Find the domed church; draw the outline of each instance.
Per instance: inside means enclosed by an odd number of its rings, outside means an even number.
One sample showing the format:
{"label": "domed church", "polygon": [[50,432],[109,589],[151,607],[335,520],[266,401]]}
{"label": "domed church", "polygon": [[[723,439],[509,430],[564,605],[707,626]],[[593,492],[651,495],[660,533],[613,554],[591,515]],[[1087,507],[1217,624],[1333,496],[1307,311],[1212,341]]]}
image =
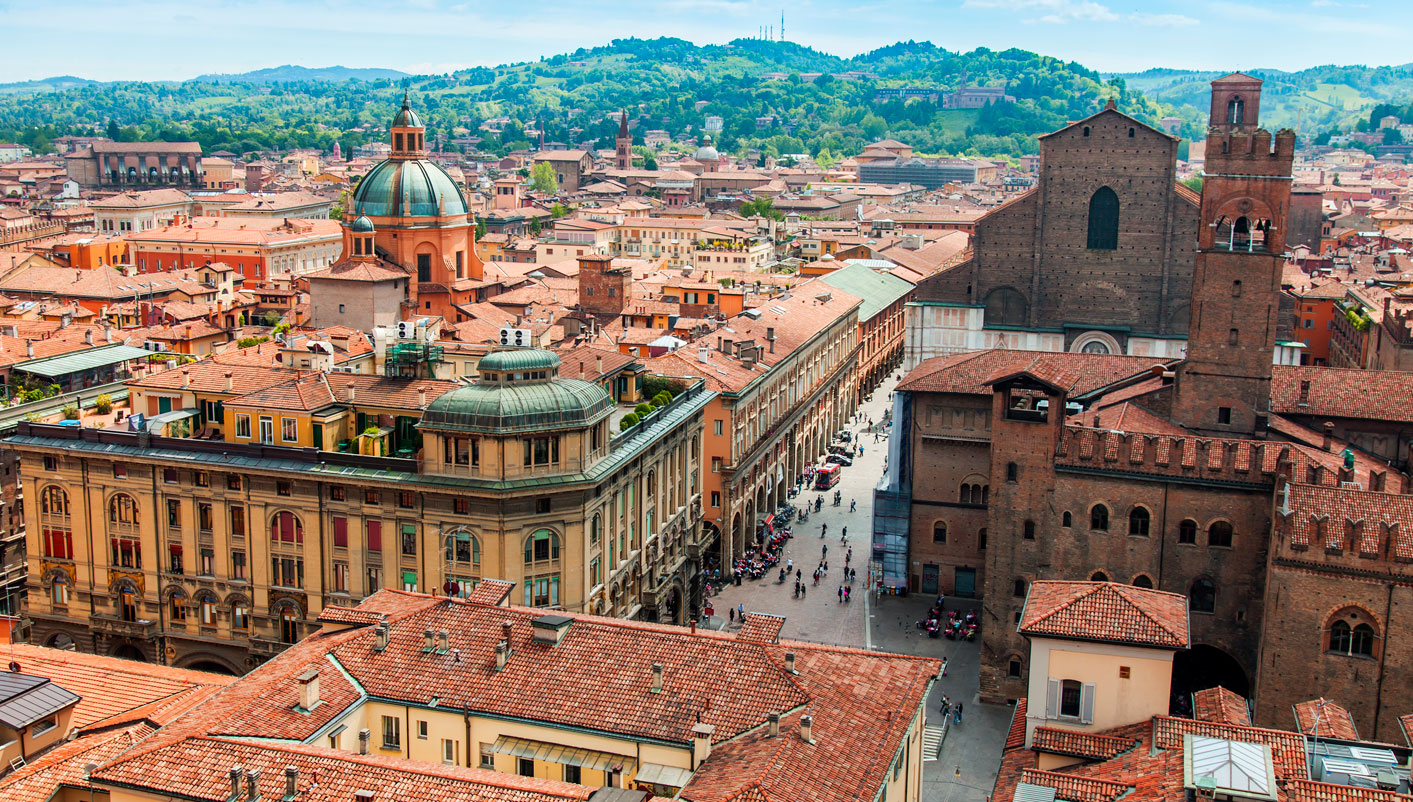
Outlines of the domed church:
{"label": "domed church", "polygon": [[[431,314],[454,318],[454,305],[474,298],[474,287],[483,277],[483,264],[475,249],[475,224],[459,186],[444,169],[426,157],[425,127],[405,93],[402,105],[391,124],[391,157],[375,166],[358,184],[345,218],[343,262],[374,259],[408,273],[406,311],[400,318]],[[372,230],[372,252],[356,242]]]}

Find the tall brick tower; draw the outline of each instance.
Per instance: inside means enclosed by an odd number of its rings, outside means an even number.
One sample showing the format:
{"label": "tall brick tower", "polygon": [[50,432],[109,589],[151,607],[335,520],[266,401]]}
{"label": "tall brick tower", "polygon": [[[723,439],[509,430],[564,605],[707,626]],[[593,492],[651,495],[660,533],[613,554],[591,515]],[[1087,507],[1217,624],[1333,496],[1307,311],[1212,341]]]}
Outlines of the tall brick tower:
{"label": "tall brick tower", "polygon": [[1261,80],[1235,72],[1213,81],[1188,342],[1186,359],[1178,371],[1173,417],[1185,426],[1207,434],[1235,436],[1263,435],[1267,424],[1271,370],[1274,350],[1295,135],[1288,129],[1273,135],[1257,126]]}
{"label": "tall brick tower", "polygon": [[615,139],[616,151],[616,167],[621,170],[632,169],[632,138],[628,128],[626,110],[624,110],[620,119],[619,131]]}

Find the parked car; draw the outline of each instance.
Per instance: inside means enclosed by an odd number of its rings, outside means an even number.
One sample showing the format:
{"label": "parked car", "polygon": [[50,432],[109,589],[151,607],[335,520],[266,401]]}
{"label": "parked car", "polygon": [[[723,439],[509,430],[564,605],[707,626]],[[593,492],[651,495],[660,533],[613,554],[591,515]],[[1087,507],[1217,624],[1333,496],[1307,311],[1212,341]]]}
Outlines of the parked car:
{"label": "parked car", "polygon": [[853,462],[851,458],[841,454],[831,454],[824,460],[828,463],[844,466],[852,466]]}

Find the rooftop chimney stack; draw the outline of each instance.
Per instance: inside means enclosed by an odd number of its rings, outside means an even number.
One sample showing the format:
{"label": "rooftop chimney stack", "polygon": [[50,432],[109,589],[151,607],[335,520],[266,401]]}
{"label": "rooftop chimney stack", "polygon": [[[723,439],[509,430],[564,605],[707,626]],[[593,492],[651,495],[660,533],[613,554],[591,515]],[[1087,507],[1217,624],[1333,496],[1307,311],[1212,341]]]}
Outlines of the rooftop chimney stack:
{"label": "rooftop chimney stack", "polygon": [[800,735],[802,740],[808,743],[814,743],[812,735],[812,716],[808,715],[804,715],[801,719],[800,724]]}
{"label": "rooftop chimney stack", "polygon": [[441,629],[438,633],[438,652],[445,653],[449,651],[449,633],[447,629]]}
{"label": "rooftop chimney stack", "polygon": [[418,400],[419,408],[425,408],[427,405],[427,388],[424,386],[418,388]]}
{"label": "rooftop chimney stack", "polygon": [[285,779],[285,797],[290,800],[297,794],[298,776],[298,769],[294,766],[287,766],[284,771]]}
{"label": "rooftop chimney stack", "polygon": [[386,649],[389,639],[389,631],[388,626],[384,623],[379,623],[375,628],[375,650],[380,652]]}
{"label": "rooftop chimney stack", "polygon": [[424,631],[424,651],[431,651],[434,647],[434,631],[429,628]]}
{"label": "rooftop chimney stack", "polygon": [[512,623],[509,621],[503,621],[501,625],[503,638],[508,650],[512,633]]}
{"label": "rooftop chimney stack", "polygon": [[260,798],[259,789],[259,781],[261,773],[259,769],[251,769],[246,771],[246,797],[249,802],[255,802]]}
{"label": "rooftop chimney stack", "polygon": [[773,738],[778,736],[780,732],[780,721],[781,715],[777,712],[770,712],[767,717],[768,721],[768,736]]}
{"label": "rooftop chimney stack", "polygon": [[790,651],[785,652],[785,670],[791,674],[796,674],[795,662],[796,658],[795,652]]}
{"label": "rooftop chimney stack", "polygon": [[354,792],[354,802],[373,802],[374,798],[374,792],[370,790],[358,790]]}
{"label": "rooftop chimney stack", "polygon": [[300,700],[299,705],[305,711],[312,710],[320,700],[319,673],[317,669],[310,669],[297,676],[296,681],[299,687]]}
{"label": "rooftop chimney stack", "polygon": [[506,667],[508,656],[508,648],[505,640],[497,643],[495,647],[496,669],[501,671]]}
{"label": "rooftop chimney stack", "polygon": [[26,351],[26,355],[28,359],[33,359],[35,356],[34,342],[27,338],[25,343]]}
{"label": "rooftop chimney stack", "polygon": [[228,392],[233,392],[233,374],[231,371],[227,371],[223,374],[225,391]]}
{"label": "rooftop chimney stack", "polygon": [[663,664],[654,662],[651,667],[652,675],[652,682],[651,693],[660,693],[663,685]]}
{"label": "rooftop chimney stack", "polygon": [[241,782],[243,774],[242,766],[236,765],[229,770],[230,787],[231,791],[230,796],[232,800],[239,799],[241,788]]}
{"label": "rooftop chimney stack", "polygon": [[1332,421],[1328,421],[1323,424],[1323,441],[1322,448],[1327,452],[1333,452],[1333,432],[1336,426]]}
{"label": "rooftop chimney stack", "polygon": [[89,345],[93,344],[93,329],[87,329],[84,333],[84,338],[85,344]]}
{"label": "rooftop chimney stack", "polygon": [[715,729],[714,725],[699,723],[692,727],[693,768],[701,765],[709,756],[712,750],[711,739]]}
{"label": "rooftop chimney stack", "polygon": [[371,734],[369,729],[363,728],[358,732],[359,748],[359,755],[365,755],[369,754],[369,743]]}

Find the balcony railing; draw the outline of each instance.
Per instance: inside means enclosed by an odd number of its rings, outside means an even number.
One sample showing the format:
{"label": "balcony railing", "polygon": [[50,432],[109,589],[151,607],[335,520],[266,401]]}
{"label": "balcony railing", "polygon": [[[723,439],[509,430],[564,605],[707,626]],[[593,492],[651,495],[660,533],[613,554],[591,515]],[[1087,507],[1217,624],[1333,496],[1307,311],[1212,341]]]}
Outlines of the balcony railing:
{"label": "balcony railing", "polygon": [[157,633],[157,623],[151,620],[141,619],[134,621],[128,621],[118,616],[100,613],[95,613],[90,616],[90,626],[94,631],[114,636],[148,639],[154,638]]}

